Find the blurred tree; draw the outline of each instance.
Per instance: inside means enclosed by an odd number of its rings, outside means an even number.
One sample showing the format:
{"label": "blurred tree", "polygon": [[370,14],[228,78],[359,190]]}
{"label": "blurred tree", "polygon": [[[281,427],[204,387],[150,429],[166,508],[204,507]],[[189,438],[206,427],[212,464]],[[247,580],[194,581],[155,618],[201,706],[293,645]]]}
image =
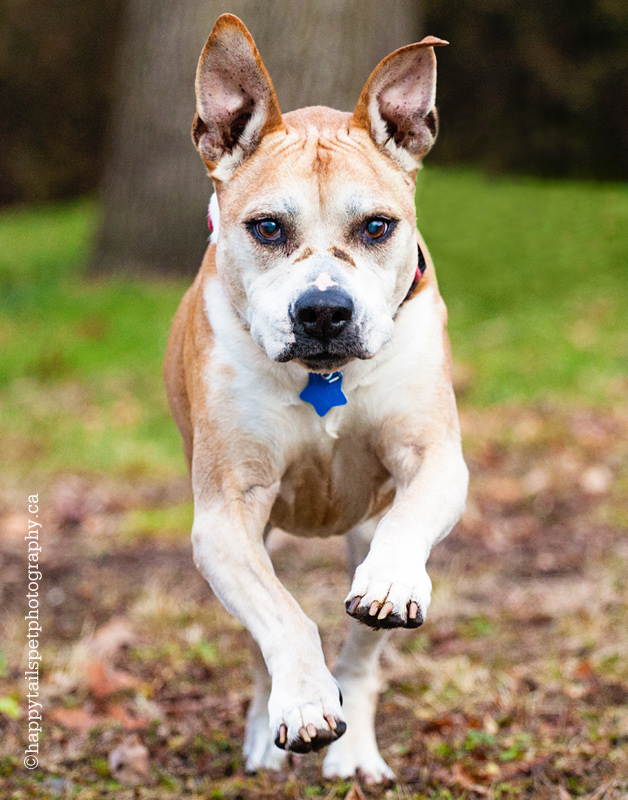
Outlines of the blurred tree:
{"label": "blurred tree", "polygon": [[[163,159],[169,164],[173,144],[186,160],[180,182],[190,197],[206,198],[207,182],[188,142],[189,117],[193,109],[193,78],[196,58],[215,17],[226,8],[240,14],[256,34],[285,109],[308,102],[329,102],[325,87],[333,85],[350,99],[330,102],[349,108],[368,69],[390,48],[418,37],[415,19],[410,26],[405,16],[419,11],[417,4],[395,0],[354,2],[352,17],[342,1],[235,0],[222,3],[215,0],[162,3],[146,0],[0,0],[0,204],[72,197],[93,190],[100,182],[104,163],[104,135],[111,105],[115,55],[120,49],[122,10],[129,4],[125,23],[126,55],[121,61],[117,109],[109,139],[112,158],[108,175],[113,173],[119,141],[131,135],[146,148],[147,159],[133,157],[128,181],[148,181],[147,160],[154,166],[153,144],[159,139]],[[628,179],[628,2],[624,0],[555,0],[551,3],[521,0],[515,4],[497,0],[428,0],[422,30],[452,41],[439,59],[439,103],[442,125],[439,143],[429,161],[476,164],[486,168],[558,176]],[[190,228],[175,224],[173,236],[199,238],[200,200],[186,217]],[[135,109],[131,91],[138,102],[152,103],[153,114],[150,128],[132,122]],[[149,37],[160,43],[152,68],[143,52]],[[173,164],[167,185],[171,190],[179,169]],[[141,214],[144,206],[140,191],[134,213]],[[193,42],[185,44],[184,28]],[[164,33],[155,40],[160,24]]]}
{"label": "blurred tree", "polygon": [[44,3],[33,0],[0,0],[0,204],[28,201],[42,201],[79,195],[95,188],[101,174],[105,123],[111,99],[114,59],[123,0],[48,0]]}
{"label": "blurred tree", "polygon": [[241,17],[253,35],[276,88],[282,111],[317,103],[351,111],[372,68],[390,51],[421,38],[420,0],[319,0],[309,3],[293,3],[282,0],[187,0],[183,3],[162,3],[155,0],[128,0],[120,69],[119,96],[114,112],[109,155],[103,185],[104,217],[93,260],[94,272],[193,274],[198,268],[207,239],[205,213],[211,185],[189,138],[195,108],[194,77],[198,56],[216,18],[226,11]]}
{"label": "blurred tree", "polygon": [[551,4],[525,0],[513,4],[498,0],[430,0],[425,5],[427,31],[452,41],[439,73],[439,104],[442,119],[446,120],[434,158],[445,163],[475,163],[496,171],[531,172],[548,176],[591,177],[626,180],[628,176],[628,2],[624,0],[552,0]]}

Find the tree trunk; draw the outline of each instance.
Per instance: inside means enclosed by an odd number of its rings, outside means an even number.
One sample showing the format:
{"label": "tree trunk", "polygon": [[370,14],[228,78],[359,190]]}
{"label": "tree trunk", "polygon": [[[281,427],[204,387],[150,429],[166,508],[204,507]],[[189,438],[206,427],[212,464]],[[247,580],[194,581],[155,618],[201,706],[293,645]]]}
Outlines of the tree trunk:
{"label": "tree trunk", "polygon": [[93,272],[135,274],[152,272],[172,275],[193,274],[198,268],[207,240],[206,211],[210,188],[206,173],[189,137],[195,108],[194,77],[198,57],[216,18],[227,10],[240,16],[253,35],[276,88],[282,111],[309,105],[327,105],[351,111],[371,70],[390,51],[421,38],[420,0],[313,0],[307,3],[282,0],[187,0],[167,3],[156,0],[129,0],[120,65],[118,102],[114,106],[108,162],[103,183],[104,216],[93,259]]}

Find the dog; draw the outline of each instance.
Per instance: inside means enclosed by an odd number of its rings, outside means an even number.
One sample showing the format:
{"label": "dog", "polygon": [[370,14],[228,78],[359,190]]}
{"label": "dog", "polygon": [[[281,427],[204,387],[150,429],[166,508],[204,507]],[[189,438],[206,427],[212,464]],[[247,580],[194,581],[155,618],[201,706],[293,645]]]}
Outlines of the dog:
{"label": "dog", "polygon": [[[249,32],[235,15],[219,17],[200,57],[196,78],[197,111],[191,135],[216,189],[211,209],[214,232],[200,269],[174,317],[164,364],[165,385],[190,469],[194,501],[192,537],[195,564],[225,607],[252,633],[260,666],[248,715],[244,749],[247,770],[280,769],[288,751],[300,753],[329,746],[323,765],[324,776],[346,778],[359,774],[369,784],[392,780],[395,776],[378,751],[373,723],[379,684],[378,659],[388,628],[417,628],[425,619],[432,587],[425,565],[432,546],[448,534],[464,509],[468,481],[452,384],[446,308],[439,294],[432,259],[416,227],[414,196],[416,175],[437,134],[435,47],[448,43],[431,36],[386,56],[367,80],[353,114],[315,106],[281,115],[272,83]],[[351,627],[333,674],[326,665],[317,628],[276,577],[264,541],[272,526],[299,536],[346,535],[352,582],[345,604]]]}

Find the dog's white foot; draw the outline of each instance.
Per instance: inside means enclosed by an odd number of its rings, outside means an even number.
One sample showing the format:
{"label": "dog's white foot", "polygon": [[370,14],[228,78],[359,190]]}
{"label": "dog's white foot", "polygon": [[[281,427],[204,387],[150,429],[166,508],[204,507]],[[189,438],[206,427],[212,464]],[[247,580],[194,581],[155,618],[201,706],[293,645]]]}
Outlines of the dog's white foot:
{"label": "dog's white foot", "polygon": [[340,737],[347,729],[341,710],[340,690],[334,678],[327,671],[327,675],[316,679],[307,675],[292,675],[281,681],[278,676],[274,678],[269,703],[270,728],[273,733],[274,741],[278,748],[300,753],[321,749]]}
{"label": "dog's white foot", "polygon": [[271,736],[268,713],[261,713],[254,716],[249,715],[247,722],[246,735],[243,751],[246,759],[245,770],[249,773],[255,773],[261,770],[279,771],[283,769],[288,753],[277,748]]}
{"label": "dog's white foot", "polygon": [[349,779],[357,775],[365,784],[372,785],[395,781],[395,774],[386,763],[380,754],[374,741],[366,745],[356,736],[352,736],[349,732],[347,736],[331,745],[323,763],[323,777],[330,779],[336,778]]}
{"label": "dog's white foot", "polygon": [[357,567],[350,591],[345,601],[347,613],[361,622],[375,628],[418,627],[424,622],[431,597],[431,581],[422,563],[390,564],[383,563],[371,553],[361,565]]}

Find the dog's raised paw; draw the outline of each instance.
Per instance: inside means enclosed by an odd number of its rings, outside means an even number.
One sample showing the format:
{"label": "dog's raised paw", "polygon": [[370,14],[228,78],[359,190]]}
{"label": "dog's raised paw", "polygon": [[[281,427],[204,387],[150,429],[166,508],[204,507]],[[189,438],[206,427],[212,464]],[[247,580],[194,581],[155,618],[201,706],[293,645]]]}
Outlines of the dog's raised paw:
{"label": "dog's raised paw", "polygon": [[348,614],[357,620],[375,629],[387,629],[403,627],[408,628],[418,628],[423,624],[424,620],[420,607],[416,601],[407,602],[404,614],[395,612],[393,604],[389,601],[382,603],[376,600],[372,601],[370,605],[361,604],[362,597],[358,596],[346,601],[345,606]]}
{"label": "dog's raised paw", "polygon": [[377,569],[375,565],[370,565],[368,556],[364,563],[358,567],[349,593],[345,601],[346,612],[358,621],[375,629],[406,628],[416,628],[422,625],[430,602],[431,588],[431,581],[424,568],[417,569],[412,575],[401,575],[389,581],[380,576],[389,570]]}

